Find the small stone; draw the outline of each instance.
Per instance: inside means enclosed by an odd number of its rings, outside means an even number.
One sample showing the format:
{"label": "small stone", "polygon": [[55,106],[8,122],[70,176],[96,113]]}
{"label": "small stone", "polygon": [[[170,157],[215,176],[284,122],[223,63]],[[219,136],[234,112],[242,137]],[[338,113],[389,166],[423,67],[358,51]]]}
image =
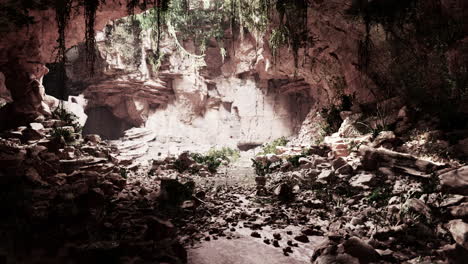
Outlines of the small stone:
{"label": "small stone", "polygon": [[300,242],[304,243],[308,243],[309,241],[308,237],[305,235],[300,235],[295,237],[294,238],[294,239]]}
{"label": "small stone", "polygon": [[368,189],[374,181],[375,175],[370,173],[362,173],[352,177],[350,180],[350,185],[357,188]]}
{"label": "small stone", "polygon": [[40,123],[30,123],[29,125],[31,129],[38,131],[43,130],[44,128],[44,126]]}
{"label": "small stone", "polygon": [[261,235],[257,232],[253,232],[252,231],[251,236],[257,238],[261,238]]}
{"label": "small stone", "polygon": [[339,174],[343,174],[348,175],[352,174],[354,170],[352,166],[348,164],[345,165],[337,169],[336,172]]}
{"label": "small stone", "polygon": [[284,248],[283,251],[285,253],[293,253],[293,252],[292,248],[288,246],[289,247]]}
{"label": "small stone", "polygon": [[277,240],[281,240],[282,239],[280,234],[278,233],[274,233],[273,236],[274,239]]}
{"label": "small stone", "polygon": [[331,179],[334,175],[334,171],[330,170],[324,170],[317,176],[317,180],[322,181],[330,181]]}
{"label": "small stone", "polygon": [[347,164],[346,160],[341,157],[336,159],[332,162],[332,166],[334,170],[336,170],[341,167],[345,165],[347,165]]}
{"label": "small stone", "polygon": [[276,247],[280,247],[279,242],[278,240],[274,240],[273,242],[273,246]]}

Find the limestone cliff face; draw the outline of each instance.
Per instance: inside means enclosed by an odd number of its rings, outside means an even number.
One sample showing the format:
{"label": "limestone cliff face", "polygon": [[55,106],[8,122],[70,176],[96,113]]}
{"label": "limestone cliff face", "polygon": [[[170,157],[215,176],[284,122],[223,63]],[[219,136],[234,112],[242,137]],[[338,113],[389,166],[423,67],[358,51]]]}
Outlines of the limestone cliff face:
{"label": "limestone cliff face", "polygon": [[[227,29],[223,39],[224,55],[218,42],[214,40],[208,42],[204,56],[195,55],[197,48],[191,40],[175,40],[176,34],[165,34],[161,44],[162,59],[156,62],[151,60],[155,52],[155,45],[148,32],[136,32],[129,30],[128,21],[120,20],[110,22],[99,36],[100,65],[101,75],[87,80],[83,75],[82,56],[76,56],[69,72],[76,93],[83,92],[89,101],[88,110],[103,107],[109,110],[125,126],[145,126],[154,130],[161,141],[197,142],[211,144],[258,144],[283,136],[289,136],[298,133],[304,121],[302,133],[322,134],[323,122],[315,122],[317,115],[323,108],[329,109],[340,104],[343,96],[352,97],[355,111],[367,111],[361,107],[379,102],[392,106],[385,111],[387,115],[396,114],[401,106],[409,103],[401,94],[393,93],[388,89],[398,90],[399,75],[393,72],[394,63],[400,59],[392,50],[399,49],[383,24],[375,23],[369,25],[362,17],[349,15],[352,5],[344,1],[313,1],[308,11],[307,23],[309,44],[299,47],[297,66],[290,46],[284,45],[273,54],[269,43],[271,29],[261,34],[254,32],[235,34]],[[454,43],[447,51],[449,73],[456,72],[466,59],[463,50],[464,40]],[[465,15],[457,6],[442,1],[441,12],[451,19],[462,19]],[[373,55],[363,67],[363,46],[365,41],[372,43],[369,51]],[[409,48],[416,49],[423,48],[422,40],[414,36],[409,41]],[[428,57],[426,63],[432,63],[434,58]],[[308,141],[318,138],[307,136]],[[423,6],[430,11],[434,8]]]}
{"label": "limestone cliff face", "polygon": [[[29,10],[27,14],[33,22],[26,26],[11,28],[2,34],[0,41],[0,71],[5,77],[5,85],[10,92],[13,103],[9,109],[9,113],[3,114],[2,123],[13,122],[18,119],[16,114],[33,118],[40,114],[47,114],[48,110],[46,105],[42,103],[44,99],[44,89],[42,85],[43,78],[49,71],[45,64],[55,62],[58,34],[55,11],[45,3],[40,9]],[[66,38],[66,47],[70,48],[85,40],[85,20],[83,7],[74,8],[70,15],[69,22],[65,32]],[[109,20],[116,19],[127,15],[127,0],[116,0],[106,2],[100,5],[96,13],[95,29],[100,31]],[[10,1],[2,0],[0,4],[7,7]],[[9,116],[13,116],[14,120],[8,120]],[[137,7],[136,12],[140,11]]]}
{"label": "limestone cliff face", "polygon": [[[88,101],[86,108],[98,120],[90,120],[96,124],[114,124],[117,130],[137,126],[145,126],[154,130],[161,140],[175,140],[230,144],[257,144],[282,136],[293,135],[299,131],[302,123],[309,127],[322,109],[340,105],[342,96],[352,97],[355,111],[375,112],[375,102],[388,102],[393,107],[387,111],[393,113],[404,105],[411,105],[417,99],[436,98],[447,93],[448,84],[452,84],[450,97],[466,100],[463,90],[466,73],[466,41],[467,25],[459,22],[466,21],[466,4],[462,1],[424,1],[420,8],[423,16],[414,18],[413,22],[397,27],[388,24],[399,12],[385,13],[385,17],[369,21],[371,6],[385,7],[393,1],[311,1],[307,13],[307,45],[301,45],[297,53],[297,66],[290,45],[279,47],[274,56],[269,43],[273,28],[262,33],[243,30],[244,34],[235,34],[227,28],[222,41],[224,52],[214,39],[208,42],[203,56],[193,55],[200,52],[191,40],[175,42],[174,34],[165,34],[161,44],[162,60],[155,60],[155,45],[147,31],[132,33],[125,21],[114,20],[125,16],[126,7],[123,1],[108,1],[98,10],[96,28],[103,31],[97,35],[99,54],[97,65],[98,73],[92,77],[87,77],[83,56],[83,47],[79,45],[68,51],[69,65],[67,72],[73,94],[83,94]],[[41,91],[41,78],[47,71],[44,65],[53,61],[52,48],[57,37],[53,10],[32,11],[37,23],[17,33],[10,33],[0,42],[1,50],[0,70],[5,76],[5,83],[14,101],[23,106],[35,105],[30,111],[36,111],[42,100],[43,91],[25,96],[32,86]],[[73,14],[67,34],[67,46],[71,47],[82,41],[84,29],[83,15]],[[433,20],[435,16],[443,22],[437,28]],[[430,43],[439,38],[445,38],[441,45]],[[433,100],[422,100],[421,104],[434,104]],[[97,132],[96,127],[89,125],[88,132]],[[358,3],[365,7],[352,10]],[[278,26],[278,21],[269,26]],[[15,39],[20,45],[12,43]]]}
{"label": "limestone cliff face", "polygon": [[[68,53],[70,64],[67,71],[71,87],[75,94],[83,93],[88,102],[86,106],[87,112],[91,113],[88,126],[85,126],[85,132],[98,133],[103,129],[98,123],[113,127],[117,130],[135,126],[144,126],[151,129],[155,132],[159,142],[175,142],[211,145],[258,145],[282,136],[291,136],[299,130],[302,122],[312,106],[312,101],[307,90],[289,91],[281,89],[288,80],[260,80],[256,73],[239,74],[238,67],[230,68],[227,60],[222,58],[219,48],[215,41],[208,48],[204,57],[194,55],[195,49],[188,40],[182,50],[170,35],[166,36],[161,43],[161,53],[163,57],[158,68],[150,59],[155,50],[149,35],[144,32],[138,36],[137,45],[128,40],[135,36],[128,24],[118,20],[108,24],[107,32],[98,33],[98,45],[100,56],[98,63],[100,74],[91,78],[83,76],[84,66],[79,46]],[[126,41],[119,41],[124,34]],[[115,118],[108,118],[109,111]],[[303,86],[308,84],[297,82]],[[94,117],[100,120],[93,121]]]}

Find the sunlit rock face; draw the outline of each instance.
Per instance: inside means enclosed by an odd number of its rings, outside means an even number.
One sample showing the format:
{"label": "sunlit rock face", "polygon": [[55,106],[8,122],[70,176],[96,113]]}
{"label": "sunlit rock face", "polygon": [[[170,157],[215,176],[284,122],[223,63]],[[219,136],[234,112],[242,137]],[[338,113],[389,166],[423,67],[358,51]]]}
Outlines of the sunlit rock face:
{"label": "sunlit rock face", "polygon": [[[12,124],[21,119],[32,119],[42,114],[46,115],[50,112],[42,102],[45,97],[44,88],[42,84],[43,78],[49,71],[45,65],[54,62],[56,58],[58,33],[55,12],[50,3],[41,5],[40,9],[29,10],[28,15],[33,21],[30,25],[19,28],[10,28],[8,32],[3,32],[0,41],[0,71],[5,77],[5,84],[10,93],[14,103],[7,109],[10,113],[2,114],[2,122]],[[96,13],[95,30],[101,30],[108,21],[128,15],[127,0],[117,0],[115,1],[107,1],[100,5]],[[69,48],[83,41],[85,34],[85,20],[83,6],[74,10],[70,14],[69,22],[65,32],[66,48]],[[1,0],[1,4],[7,4],[13,1]],[[137,7],[136,12],[140,11]]]}
{"label": "sunlit rock face", "polygon": [[[195,47],[189,40],[183,43],[185,52],[181,52],[171,37],[166,36],[161,43],[161,53],[165,54],[157,70],[149,58],[155,51],[154,44],[145,32],[136,37],[130,26],[130,19],[111,21],[103,32],[97,34],[99,57],[96,63],[98,75],[86,76],[86,65],[83,58],[83,49],[78,46],[67,53],[70,64],[67,70],[71,92],[77,94],[82,93],[87,100],[86,111],[89,117],[84,133],[99,133],[106,138],[115,138],[115,134],[109,137],[108,133],[100,133],[102,124],[113,123],[116,130],[120,129],[120,124],[125,124],[135,127],[146,127],[153,130],[159,143],[178,142],[183,145],[228,145],[233,146],[258,145],[282,136],[292,136],[298,132],[303,121],[310,110],[314,101],[309,94],[309,85],[302,79],[292,82],[288,78],[265,80],[260,79],[254,68],[254,61],[232,65],[227,58],[222,58],[219,47],[216,42],[211,43],[204,57],[186,54],[195,54]],[[250,41],[240,42],[239,56],[242,60],[256,57]],[[113,117],[105,118],[111,112]]]}
{"label": "sunlit rock face", "polygon": [[233,78],[216,80],[214,85],[210,85],[204,94],[198,94],[199,98],[192,99],[186,95],[194,93],[185,93],[184,87],[191,89],[190,83],[186,86],[176,81],[174,85],[176,92],[176,99],[164,108],[156,110],[148,119],[146,126],[153,129],[162,141],[184,141],[214,145],[218,144],[233,145],[256,145],[284,136],[290,136],[296,133],[310,108],[310,99],[303,95],[295,94],[283,95],[272,89],[259,89],[253,77],[244,79]]}
{"label": "sunlit rock face", "polygon": [[[367,69],[362,69],[362,41],[366,39],[366,26],[361,17],[350,18],[348,12],[351,6],[348,1],[311,1],[307,14],[307,36],[310,44],[299,47],[297,65],[289,45],[278,48],[274,57],[269,43],[271,32],[278,22],[272,21],[271,27],[261,34],[244,29],[243,34],[233,33],[227,28],[223,38],[224,53],[219,42],[213,39],[208,41],[203,57],[190,55],[200,53],[192,39],[181,39],[176,43],[172,34],[165,33],[160,47],[163,60],[155,61],[156,48],[147,31],[135,32],[125,20],[115,20],[127,15],[126,1],[108,1],[99,7],[96,19],[96,30],[102,30],[96,37],[99,52],[94,76],[89,76],[82,43],[70,49],[67,55],[69,60],[67,75],[70,80],[70,95],[83,94],[88,100],[86,111],[104,107],[117,119],[133,127],[147,126],[157,131],[163,140],[173,134],[191,141],[193,137],[199,142],[259,143],[279,136],[295,134],[309,111],[309,117],[301,131],[303,135],[317,130],[316,125],[309,130],[305,129],[312,121],[320,110],[339,104],[342,95],[353,96],[355,105],[373,103],[387,99],[387,89],[375,81],[376,69],[381,76],[390,76],[399,65],[394,63],[394,49],[410,53],[421,49],[421,39],[411,39],[411,48],[398,48],[380,24],[376,23],[370,28],[369,39],[373,45],[371,62]],[[35,9],[30,13],[36,23],[19,31],[6,34],[0,41],[0,71],[5,77],[5,85],[15,103],[16,112],[28,114],[47,114],[47,110],[42,102],[45,97],[41,79],[48,71],[45,65],[54,61],[57,32],[54,10],[47,9],[40,11]],[[72,13],[67,33],[67,49],[83,41],[85,28],[82,10]],[[459,41],[450,46],[446,55],[450,73],[464,73],[465,52],[463,48],[466,41]],[[467,15],[462,4],[455,4],[442,0],[441,11],[447,17],[460,20]],[[437,57],[434,51],[428,51],[428,60]],[[400,88],[398,82],[389,84],[394,89]],[[426,83],[435,87],[440,79]],[[204,5],[190,8],[203,8],[208,1],[203,1]],[[431,76],[443,76],[436,72]]]}
{"label": "sunlit rock face", "polygon": [[[398,69],[398,64],[394,64],[394,44],[382,26],[377,23],[369,28],[369,40],[372,44],[372,56],[366,69],[362,67],[362,45],[367,36],[366,26],[362,18],[351,18],[348,13],[351,6],[342,1],[312,1],[307,14],[307,25],[310,44],[299,47],[297,66],[290,46],[286,45],[279,48],[274,56],[269,42],[271,29],[261,34],[244,30],[244,34],[233,34],[227,28],[221,45],[213,39],[208,42],[203,56],[196,56],[201,53],[191,38],[175,40],[174,35],[165,32],[160,47],[162,59],[154,62],[156,47],[148,32],[141,28],[133,28],[128,18],[108,22],[104,30],[97,35],[99,55],[96,76],[90,77],[84,74],[85,70],[82,48],[78,47],[69,52],[70,67],[66,70],[70,79],[72,92],[76,94],[83,93],[88,100],[87,111],[102,107],[107,109],[118,119],[132,126],[151,128],[162,141],[198,142],[204,144],[259,144],[279,137],[299,134],[298,142],[313,143],[319,141],[325,124],[319,114],[321,110],[340,105],[342,96],[353,97],[354,111],[365,111],[359,107],[389,100],[389,89],[376,81],[376,76],[392,76],[393,81],[399,81],[391,70]],[[464,52],[461,43],[452,47],[447,55],[450,71],[455,72],[462,68]],[[412,96],[408,98],[391,98],[399,104],[393,104],[387,113],[396,113],[405,104],[411,104]],[[454,18],[464,16],[449,5],[443,4],[443,11]],[[420,39],[413,39],[411,45],[415,49],[421,46]],[[392,90],[399,89],[398,83],[390,83]],[[431,54],[429,60],[438,57]]]}

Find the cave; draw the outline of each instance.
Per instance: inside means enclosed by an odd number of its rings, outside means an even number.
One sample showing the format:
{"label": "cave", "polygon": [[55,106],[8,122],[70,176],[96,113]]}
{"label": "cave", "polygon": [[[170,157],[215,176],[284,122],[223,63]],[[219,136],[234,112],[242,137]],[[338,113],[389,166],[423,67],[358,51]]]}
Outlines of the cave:
{"label": "cave", "polygon": [[398,263],[468,263],[468,7],[466,1],[440,0],[292,0],[0,0],[0,212],[0,263],[56,263],[267,264]]}

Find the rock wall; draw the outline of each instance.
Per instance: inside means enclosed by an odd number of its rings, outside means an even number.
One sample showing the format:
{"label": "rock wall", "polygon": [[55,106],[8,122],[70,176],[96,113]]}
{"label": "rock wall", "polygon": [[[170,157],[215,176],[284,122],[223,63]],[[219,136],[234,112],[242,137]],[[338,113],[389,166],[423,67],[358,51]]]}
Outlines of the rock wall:
{"label": "rock wall", "polygon": [[[284,135],[291,135],[299,131],[299,126],[311,109],[305,124],[309,126],[319,110],[341,104],[342,96],[352,96],[356,111],[375,112],[375,107],[367,108],[369,104],[387,100],[391,97],[400,96],[396,108],[421,98],[440,98],[427,94],[444,95],[451,83],[457,83],[450,93],[453,98],[463,98],[463,78],[455,79],[466,74],[466,53],[463,47],[466,40],[467,24],[462,23],[467,16],[466,3],[449,1],[421,1],[421,16],[400,27],[389,27],[388,19],[404,11],[382,8],[392,6],[393,1],[311,1],[307,12],[306,43],[299,46],[296,66],[291,45],[279,47],[274,57],[269,43],[273,29],[281,24],[277,16],[266,31],[258,32],[245,28],[233,31],[227,28],[222,40],[223,53],[219,41],[209,40],[203,56],[192,55],[200,51],[190,39],[174,41],[178,33],[165,33],[161,45],[162,60],[154,62],[155,44],[148,32],[134,32],[127,20],[113,20],[125,16],[126,6],[124,0],[109,2],[99,7],[95,29],[105,29],[96,36],[99,51],[96,76],[86,76],[82,44],[72,49],[68,53],[70,64],[67,70],[73,94],[83,93],[88,100],[87,109],[105,107],[118,119],[133,126],[146,126],[158,131],[161,140],[176,135],[189,141],[243,143],[260,143]],[[53,48],[57,35],[54,12],[50,9],[30,11],[36,22],[29,28],[6,34],[0,43],[1,50],[0,70],[5,76],[6,85],[16,105],[27,113],[42,112],[44,92],[41,84],[43,75],[47,73],[46,63],[53,61]],[[84,29],[82,10],[72,14],[67,34],[67,46],[77,45],[82,40]],[[372,12],[372,6],[385,11],[383,20],[368,21],[363,11]],[[438,45],[425,43],[439,37],[448,37],[439,50],[432,48]],[[314,126],[311,131],[302,129],[302,135],[318,129]],[[403,34],[407,39],[396,39]],[[453,22],[454,27],[446,26]]]}
{"label": "rock wall", "polygon": [[[237,67],[244,67],[243,63],[233,68],[220,56],[220,49],[214,41],[203,57],[194,56],[195,48],[190,41],[185,42],[183,52],[170,36],[166,35],[161,44],[161,53],[165,54],[156,72],[148,59],[155,51],[149,32],[135,33],[129,17],[109,22],[104,32],[98,33],[99,58],[96,64],[99,75],[91,77],[85,75],[86,67],[83,58],[83,48],[77,47],[67,53],[70,64],[67,71],[71,91],[76,94],[83,93],[88,102],[86,107],[89,117],[84,133],[98,133],[105,138],[109,138],[108,128],[101,131],[102,124],[127,124],[132,126],[149,128],[155,132],[158,143],[178,142],[183,145],[228,145],[232,146],[259,145],[283,136],[291,136],[298,132],[302,123],[313,104],[305,82],[297,82],[302,86],[302,90],[288,91],[282,88],[290,82],[286,79],[266,81],[258,78],[258,74],[252,73],[239,74]],[[103,113],[114,115],[101,122]],[[119,131],[119,126],[113,125],[112,129]],[[250,50],[249,42],[246,47],[241,47]]]}
{"label": "rock wall", "polygon": [[[323,108],[340,107],[342,96],[348,96],[353,99],[354,111],[367,111],[372,115],[376,113],[375,102],[389,106],[384,115],[397,114],[400,107],[411,103],[412,98],[417,98],[398,87],[398,82],[403,73],[395,73],[392,63],[399,62],[398,54],[406,52],[407,48],[395,53],[400,47],[384,23],[373,22],[370,26],[361,15],[350,14],[354,5],[345,1],[312,1],[308,10],[307,21],[307,38],[309,43],[299,48],[297,66],[290,45],[284,45],[277,50],[275,57],[269,43],[272,29],[261,33],[244,29],[243,35],[226,29],[222,42],[226,52],[221,52],[220,41],[209,40],[203,56],[193,55],[200,52],[192,39],[175,39],[176,34],[164,33],[160,49],[164,55],[157,65],[151,59],[155,52],[155,44],[148,31],[136,32],[127,18],[109,22],[104,31],[98,34],[98,45],[100,56],[98,63],[100,75],[91,79],[83,75],[83,55],[70,53],[72,64],[68,71],[75,93],[84,93],[90,102],[87,109],[106,107],[119,119],[133,126],[145,126],[155,131],[160,141],[208,144],[255,145],[283,136],[295,135],[300,131],[299,142],[314,143],[323,137],[325,121],[319,114]],[[459,72],[464,56],[453,56],[464,53],[459,42],[455,42],[449,49],[448,61],[436,61],[436,54],[426,58],[427,62],[450,66],[447,75]],[[440,7],[443,18],[458,20],[466,16],[459,4],[451,5],[444,1]],[[415,50],[426,48],[422,42],[425,37],[438,33],[436,31],[412,36],[408,45]],[[403,86],[434,85],[433,91],[437,92],[440,73],[434,72],[426,77],[435,76],[433,80],[407,84]],[[367,65],[363,66],[363,42],[370,41],[372,55]],[[433,6],[422,6],[425,15],[435,10]],[[278,26],[278,21],[273,20],[272,28]]]}
{"label": "rock wall", "polygon": [[[48,113],[46,105],[42,103],[45,97],[45,92],[42,84],[43,76],[48,73],[47,64],[55,61],[58,35],[55,12],[50,3],[33,3],[39,7],[26,10],[26,14],[31,23],[26,26],[19,27],[11,23],[6,30],[2,29],[2,37],[0,41],[0,71],[5,77],[6,88],[10,91],[13,104],[7,109],[3,109],[0,119],[3,125],[7,123],[14,125],[22,120],[33,119],[39,115]],[[65,32],[66,38],[66,47],[69,48],[83,41],[85,34],[85,25],[84,8],[79,6],[70,13],[69,22]],[[107,1],[100,5],[96,13],[95,30],[102,30],[103,26],[110,20],[128,15],[126,0],[117,0],[115,1]],[[7,11],[9,6],[17,4],[12,10],[16,12],[24,12],[21,5],[34,5],[30,2],[22,1],[15,2],[3,0],[0,3]],[[13,21],[21,18],[5,18],[5,19]],[[141,11],[137,6],[135,12]],[[72,4],[76,5],[77,0]]]}

